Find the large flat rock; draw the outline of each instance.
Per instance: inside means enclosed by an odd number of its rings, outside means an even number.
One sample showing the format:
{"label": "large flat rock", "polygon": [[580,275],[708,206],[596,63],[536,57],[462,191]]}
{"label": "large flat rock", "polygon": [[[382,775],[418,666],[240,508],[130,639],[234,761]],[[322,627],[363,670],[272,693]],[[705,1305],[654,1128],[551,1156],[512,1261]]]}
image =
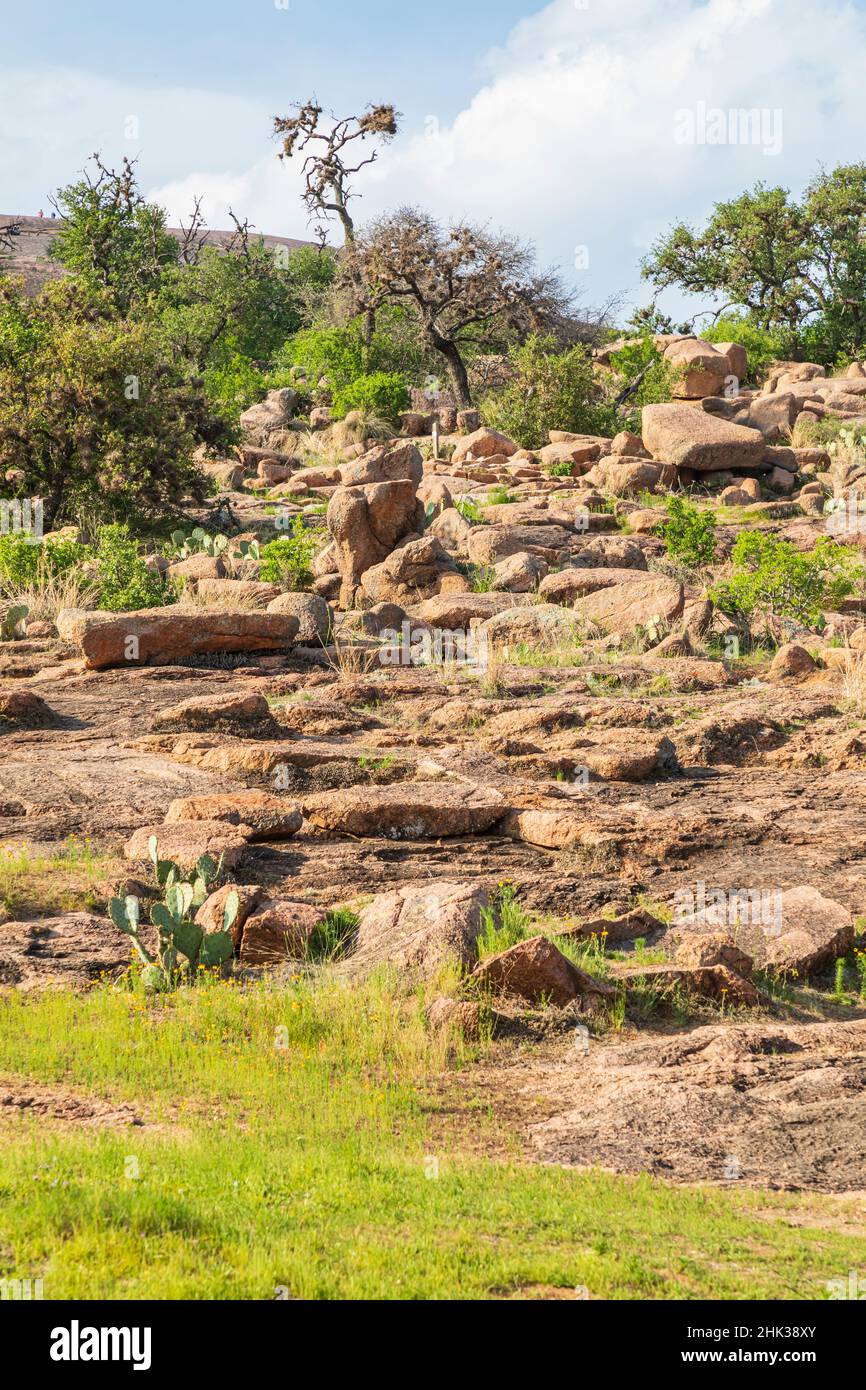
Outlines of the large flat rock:
{"label": "large flat rock", "polygon": [[302,799],[302,808],[307,822],[312,826],[329,831],[359,836],[398,839],[420,839],[446,837],[484,832],[503,816],[507,808],[504,798],[494,789],[473,784],[441,782],[409,782],[388,786],[371,787],[361,786],[314,794]]}
{"label": "large flat rock", "polygon": [[684,591],[682,585],[663,577],[638,575],[638,577],[599,589],[576,599],[574,611],[607,634],[629,635],[638,627],[657,634],[657,640],[682,616],[684,605]]}
{"label": "large flat rock", "polygon": [[731,423],[696,406],[676,403],[666,403],[645,406],[642,413],[642,435],[645,445],[658,460],[698,471],[715,471],[761,465],[766,445],[763,435],[758,431]]}
{"label": "large flat rock", "polygon": [[290,648],[298,632],[299,622],[294,615],[248,611],[222,612],[173,606],[118,614],[68,609],[62,610],[57,619],[58,633],[63,640],[78,643],[89,669],[165,664],[177,659],[215,652],[278,652]]}
{"label": "large flat rock", "polygon": [[296,805],[278,796],[260,791],[249,791],[208,795],[175,799],[168,807],[165,824],[172,825],[218,821],[224,821],[232,825],[245,825],[253,830],[255,839],[274,839],[291,837],[301,828],[302,816]]}
{"label": "large flat rock", "polygon": [[255,835],[252,827],[220,820],[200,820],[173,824],[144,826],[135,831],[123,848],[127,860],[143,863],[149,860],[148,842],[153,834],[157,839],[159,859],[175,862],[185,872],[192,870],[203,855],[208,855],[218,861],[222,858],[226,869],[237,867],[248,842]]}

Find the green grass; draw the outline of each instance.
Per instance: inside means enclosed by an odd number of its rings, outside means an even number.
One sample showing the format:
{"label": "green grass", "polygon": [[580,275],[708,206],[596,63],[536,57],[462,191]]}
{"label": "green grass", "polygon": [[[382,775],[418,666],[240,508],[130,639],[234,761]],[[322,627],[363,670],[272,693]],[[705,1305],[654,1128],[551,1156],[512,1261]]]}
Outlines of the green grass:
{"label": "green grass", "polygon": [[394,755],[389,754],[379,758],[366,754],[358,757],[357,762],[359,769],[376,773],[388,771],[395,763]]}
{"label": "green grass", "polygon": [[515,890],[511,885],[504,884],[492,895],[490,906],[481,910],[482,928],[476,942],[477,953],[481,960],[509,949],[520,942],[538,934],[529,915],[517,900]]}
{"label": "green grass", "polygon": [[[100,987],[83,996],[62,992],[27,998],[8,993],[0,1001],[0,1070],[137,1106],[145,1126],[101,1130],[8,1116],[0,1126],[0,1264],[7,1277],[43,1278],[46,1298],[273,1299],[281,1288],[299,1298],[486,1298],[536,1288],[587,1286],[592,1297],[635,1299],[826,1297],[826,1282],[866,1263],[866,1238],[827,1229],[839,1207],[831,1199],[673,1188],[647,1177],[627,1179],[525,1164],[516,1146],[471,1143],[467,1129],[488,1140],[495,1129],[485,1101],[473,1101],[471,1059],[449,1038],[427,1034],[421,994],[400,994],[392,977],[383,975],[363,985],[300,978],[279,987],[210,984],[154,1002],[137,993]],[[428,1084],[450,1067],[464,1067],[445,1095]],[[455,1094],[469,1117],[459,1142],[453,1128]],[[817,1228],[798,1228],[793,1219],[805,1209]]]}
{"label": "green grass", "polygon": [[489,565],[473,565],[467,566],[467,576],[470,582],[471,591],[477,593],[487,593],[495,588],[495,574],[494,567]]}
{"label": "green grass", "polygon": [[487,494],[482,505],[486,507],[507,505],[512,504],[518,501],[517,496],[506,486],[501,484],[493,486]]}
{"label": "green grass", "polygon": [[315,928],[308,945],[308,954],[311,961],[327,963],[340,959],[345,955],[356,933],[359,922],[359,916],[348,908],[337,908],[328,912],[320,923]]}
{"label": "green grass", "polygon": [[70,836],[59,851],[52,853],[34,852],[23,843],[7,842],[0,843],[0,920],[18,917],[27,919],[32,915],[50,915],[66,911],[100,909],[105,907],[105,895],[102,886],[110,873],[122,866],[110,856],[95,851],[89,842]]}

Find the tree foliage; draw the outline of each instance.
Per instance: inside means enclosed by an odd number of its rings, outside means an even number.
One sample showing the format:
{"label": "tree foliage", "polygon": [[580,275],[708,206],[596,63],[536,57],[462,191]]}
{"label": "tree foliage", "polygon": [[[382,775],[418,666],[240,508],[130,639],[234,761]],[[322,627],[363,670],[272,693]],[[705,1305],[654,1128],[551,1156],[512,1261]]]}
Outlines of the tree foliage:
{"label": "tree foliage", "polygon": [[160,288],[165,271],[178,261],[179,243],[167,230],[164,210],[144,200],[137,183],[135,162],[125,158],[120,173],[106,167],[97,153],[92,156],[94,171],[84,170],[80,179],[60,190],[52,202],[63,222],[51,245],[51,255],[65,266],[85,288],[113,306],[121,317],[129,313],[133,307],[147,302]]}
{"label": "tree foliage", "polygon": [[782,187],[769,187],[761,182],[734,200],[718,203],[702,231],[681,223],[657,241],[643,265],[643,274],[660,290],[671,286],[698,295],[711,295],[723,301],[718,313],[731,309],[743,310],[763,329],[785,328],[796,337],[808,321],[822,326],[815,339],[832,358],[839,352],[860,350],[866,343],[866,163],[857,163],[818,173],[798,200]]}
{"label": "tree foliage", "polygon": [[119,320],[110,301],[96,298],[74,280],[49,283],[35,299],[28,299],[18,281],[0,281],[0,469],[20,477],[19,495],[43,497],[46,527],[74,517],[80,508],[94,505],[119,518],[130,514],[151,515],[175,509],[184,495],[204,496],[204,479],[191,460],[197,441],[217,444],[229,442],[226,424],[212,413],[200,383],[166,360],[159,326],[143,319]]}

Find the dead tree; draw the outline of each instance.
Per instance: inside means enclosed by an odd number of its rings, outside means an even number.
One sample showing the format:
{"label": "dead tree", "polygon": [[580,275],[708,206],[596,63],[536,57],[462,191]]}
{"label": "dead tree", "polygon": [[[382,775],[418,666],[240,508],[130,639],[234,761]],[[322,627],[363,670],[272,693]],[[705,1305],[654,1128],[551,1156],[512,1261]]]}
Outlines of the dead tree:
{"label": "dead tree", "polygon": [[363,307],[374,311],[387,303],[406,306],[415,314],[426,343],[441,356],[454,394],[461,407],[471,405],[470,385],[464,357],[470,347],[496,351],[527,333],[550,331],[572,312],[573,295],[564,288],[556,271],[538,271],[532,248],[512,236],[465,223],[443,228],[431,216],[416,208],[404,208],[372,222],[347,251],[345,272],[360,289]]}
{"label": "dead tree", "polygon": [[352,179],[364,168],[374,163],[379,151],[374,148],[365,154],[364,149],[368,141],[388,142],[397,134],[399,114],[392,105],[371,105],[362,115],[337,118],[332,114],[323,122],[323,108],[312,98],[304,104],[292,104],[292,116],[274,117],[274,134],[282,143],[279,159],[284,160],[303,154],[304,202],[312,221],[316,218],[324,219],[314,227],[317,236],[323,244],[326,234],[325,223],[335,216],[341,222],[346,246],[355,240],[354,222],[349,209],[349,202],[358,195],[353,192]]}

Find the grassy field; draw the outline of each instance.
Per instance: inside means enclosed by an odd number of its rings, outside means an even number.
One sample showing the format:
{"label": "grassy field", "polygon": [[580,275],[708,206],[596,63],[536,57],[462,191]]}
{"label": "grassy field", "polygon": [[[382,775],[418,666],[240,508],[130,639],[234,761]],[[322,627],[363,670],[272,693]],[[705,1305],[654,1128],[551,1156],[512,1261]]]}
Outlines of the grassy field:
{"label": "grassy field", "polygon": [[44,1280],[45,1298],[217,1299],[571,1296],[583,1286],[594,1299],[826,1298],[825,1284],[866,1263],[866,1237],[832,1230],[849,1204],[826,1198],[673,1188],[648,1178],[627,1179],[529,1165],[481,1106],[466,1143],[454,1141],[442,1075],[451,1067],[464,1102],[471,1093],[473,1058],[424,1028],[422,995],[401,996],[386,975],[359,986],[299,979],[280,988],[212,983],[161,1001],[101,985],[86,995],[58,993],[26,998],[7,993],[0,1002],[0,1073],[78,1095],[132,1103],[142,1125],[99,1127],[9,1114],[0,1123],[0,1275]]}

